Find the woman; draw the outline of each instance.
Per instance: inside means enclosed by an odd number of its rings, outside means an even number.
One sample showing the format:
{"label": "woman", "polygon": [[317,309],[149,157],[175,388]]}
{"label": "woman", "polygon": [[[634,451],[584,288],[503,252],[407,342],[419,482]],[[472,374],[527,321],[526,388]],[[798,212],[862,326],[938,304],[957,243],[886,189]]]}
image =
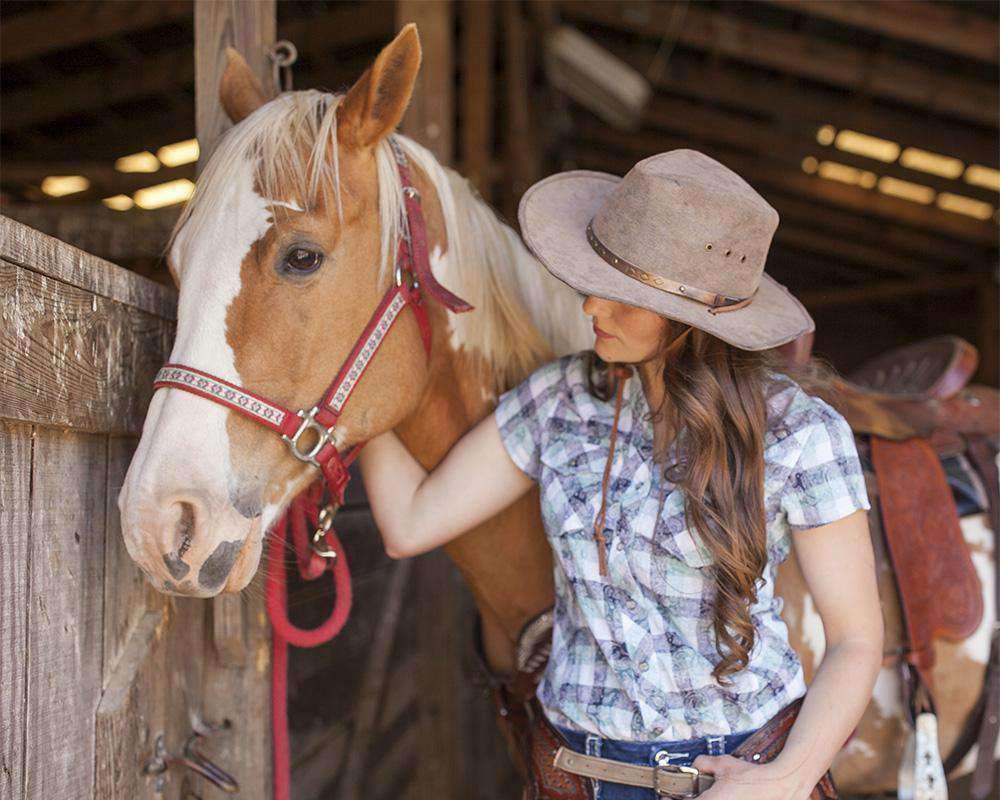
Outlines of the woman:
{"label": "woman", "polygon": [[[762,272],[778,215],[740,176],[698,151],[676,150],[641,160],[624,178],[582,170],[556,174],[530,188],[520,203],[519,217],[526,242],[552,273],[584,294],[583,311],[594,318],[594,349],[546,364],[500,398],[495,412],[469,431],[432,473],[427,475],[390,432],[368,443],[361,460],[373,512],[391,557],[408,557],[437,547],[498,512],[538,482],[545,531],[554,552],[556,600],[551,658],[537,690],[542,709],[573,751],[660,769],[690,765],[717,778],[701,796],[711,800],[805,798],[863,715],[881,662],[882,623],[866,514],[870,506],[851,432],[840,413],[803,389],[769,350],[813,329],[812,319],[786,289]],[[780,755],[768,764],[747,763],[726,754],[807,689],[773,591],[775,569],[793,547],[825,629],[826,653]],[[597,799],[655,798],[655,790],[625,781],[593,779]],[[816,368],[795,374],[805,383],[818,381]]]}

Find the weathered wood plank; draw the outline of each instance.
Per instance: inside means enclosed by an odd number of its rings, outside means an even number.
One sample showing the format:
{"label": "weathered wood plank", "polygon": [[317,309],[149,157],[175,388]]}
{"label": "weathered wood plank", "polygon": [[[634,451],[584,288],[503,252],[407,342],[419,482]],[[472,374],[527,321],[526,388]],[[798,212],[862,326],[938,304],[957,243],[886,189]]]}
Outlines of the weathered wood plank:
{"label": "weathered wood plank", "polygon": [[0,258],[99,296],[104,297],[166,319],[176,319],[176,293],[171,289],[76,248],[0,214]]}
{"label": "weathered wood plank", "polygon": [[173,323],[168,320],[8,262],[0,260],[0,316],[5,322],[0,330],[3,358],[0,362],[0,417],[45,425],[56,425],[83,431],[139,434],[153,392],[152,381],[173,336]]}
{"label": "weathered wood plank", "polygon": [[242,796],[270,798],[273,784],[272,769],[270,694],[271,658],[270,628],[267,622],[264,598],[264,570],[260,569],[244,592],[234,595],[223,595],[209,603],[197,602],[211,612],[213,619],[217,614],[221,597],[232,603],[231,611],[243,620],[243,655],[239,661],[231,650],[225,663],[220,661],[214,648],[210,646],[211,628],[206,626],[206,638],[203,646],[202,709],[205,718],[215,724],[227,718],[232,724],[231,730],[214,736],[205,748],[220,765],[239,779]]}
{"label": "weathered wood plank", "polygon": [[24,795],[49,800],[81,800],[92,796],[94,781],[94,750],[93,721],[101,690],[101,657],[107,444],[105,437],[41,428],[36,430],[32,471],[31,532],[29,540],[30,575],[27,662],[30,666],[27,687],[27,733],[25,749]]}
{"label": "weathered wood plank", "polygon": [[0,421],[0,540],[4,544],[0,548],[0,701],[3,710],[0,720],[0,796],[7,798],[20,798],[24,796],[24,780],[23,761],[27,722],[26,712],[28,599],[30,588],[30,575],[28,553],[31,524],[30,488],[33,433],[31,426]]}

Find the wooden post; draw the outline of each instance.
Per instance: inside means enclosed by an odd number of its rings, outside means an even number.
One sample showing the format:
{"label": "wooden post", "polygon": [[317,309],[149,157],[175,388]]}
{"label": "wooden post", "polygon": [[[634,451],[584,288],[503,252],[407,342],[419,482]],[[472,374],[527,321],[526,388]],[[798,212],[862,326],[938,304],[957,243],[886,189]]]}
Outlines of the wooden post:
{"label": "wooden post", "polygon": [[453,3],[449,0],[397,0],[396,9],[397,32],[406,23],[413,22],[417,23],[423,54],[422,63],[410,105],[401,125],[402,131],[430,149],[442,163],[451,165],[454,155],[453,20]]}
{"label": "wooden post", "polygon": [[520,4],[516,2],[506,2],[501,5],[505,45],[504,60],[506,91],[508,173],[510,177],[508,184],[509,195],[506,199],[506,210],[511,218],[516,217],[516,209],[521,196],[540,176],[539,155],[534,146],[535,137],[531,107],[531,54],[529,46],[529,31]]}
{"label": "wooden post", "polygon": [[[231,737],[240,737],[242,746],[233,750],[230,763],[252,795],[271,790],[271,730],[267,687],[270,679],[270,632],[263,603],[265,570],[262,564],[248,593],[222,594],[211,601],[209,630],[216,659],[206,665],[204,680],[204,715],[211,721],[219,721],[224,706],[221,698],[236,696],[248,698],[234,717]],[[250,2],[229,2],[225,0],[195,0],[195,39],[196,133],[200,148],[198,171],[203,169],[220,137],[231,125],[220,104],[218,88],[226,63],[225,48],[230,45],[239,51],[267,90],[273,91],[272,67],[267,52],[276,39],[276,0],[254,0]]]}
{"label": "wooden post", "polygon": [[[462,657],[471,620],[472,603],[456,569],[441,549],[419,557],[415,564],[414,586],[417,608],[417,669],[420,739],[434,750],[419,761],[415,793],[417,797],[449,798],[471,796],[462,786],[461,760],[469,755],[463,750],[462,734],[468,685],[462,671]],[[443,164],[452,164],[454,156],[454,66],[453,3],[448,0],[396,0],[396,30],[410,22],[417,23],[423,54],[421,69],[408,110],[401,125],[402,132],[429,148]]]}
{"label": "wooden post", "polygon": [[461,7],[463,25],[461,69],[462,145],[462,172],[488,201],[492,199],[493,185],[496,173],[493,157],[493,140],[492,133],[494,105],[493,84],[494,54],[494,8],[492,0],[463,0]]}
{"label": "wooden post", "polygon": [[219,102],[218,87],[226,63],[225,48],[230,45],[241,53],[267,90],[271,90],[273,83],[272,70],[267,50],[276,40],[276,0],[257,0],[234,3],[223,0],[198,0],[195,4],[195,73],[196,95],[196,132],[200,147],[199,172],[203,168],[219,138],[231,125]]}

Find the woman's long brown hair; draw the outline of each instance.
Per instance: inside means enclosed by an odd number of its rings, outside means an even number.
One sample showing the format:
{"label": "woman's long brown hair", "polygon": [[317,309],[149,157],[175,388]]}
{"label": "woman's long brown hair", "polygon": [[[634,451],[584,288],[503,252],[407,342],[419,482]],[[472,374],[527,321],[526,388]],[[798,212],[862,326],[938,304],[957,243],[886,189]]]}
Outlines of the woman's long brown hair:
{"label": "woman's long brown hair", "polygon": [[[757,589],[767,563],[767,549],[763,450],[768,421],[767,398],[781,387],[767,375],[769,370],[788,375],[810,394],[834,395],[832,383],[836,374],[827,362],[813,358],[804,366],[792,367],[774,351],[749,351],[736,348],[703,331],[668,319],[661,353],[665,394],[661,408],[652,410],[652,421],[666,420],[667,430],[681,436],[677,463],[663,465],[666,478],[684,491],[687,525],[696,530],[715,560],[712,568],[717,586],[713,623],[720,660],[711,673],[721,683],[729,682],[727,676],[747,667],[756,635],[749,608],[757,601]],[[607,363],[592,355],[590,391],[607,400],[612,390]]]}

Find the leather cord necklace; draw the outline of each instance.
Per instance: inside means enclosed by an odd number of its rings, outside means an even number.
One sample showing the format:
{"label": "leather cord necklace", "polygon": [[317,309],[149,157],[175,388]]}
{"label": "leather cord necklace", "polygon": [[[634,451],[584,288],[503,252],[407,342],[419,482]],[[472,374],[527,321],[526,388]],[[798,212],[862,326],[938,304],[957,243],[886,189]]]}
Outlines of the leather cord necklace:
{"label": "leather cord necklace", "polygon": [[609,485],[611,468],[615,452],[620,414],[622,404],[624,384],[629,375],[628,368],[616,364],[611,370],[616,380],[614,417],[610,435],[609,450],[606,460],[602,481],[601,492],[601,505],[594,524],[594,535],[598,550],[600,576],[607,576],[606,540],[604,534],[607,503],[607,493]]}

